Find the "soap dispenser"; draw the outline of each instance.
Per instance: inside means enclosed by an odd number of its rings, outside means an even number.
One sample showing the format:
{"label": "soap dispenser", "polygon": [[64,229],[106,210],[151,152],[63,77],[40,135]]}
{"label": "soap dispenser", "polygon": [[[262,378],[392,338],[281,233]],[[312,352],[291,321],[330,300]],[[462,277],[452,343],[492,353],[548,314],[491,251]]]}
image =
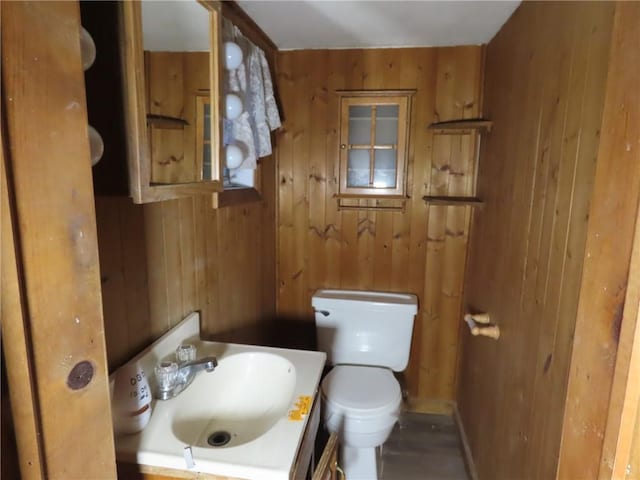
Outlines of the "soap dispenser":
{"label": "soap dispenser", "polygon": [[151,391],[144,371],[137,362],[131,362],[126,364],[117,372],[114,385],[113,404],[112,402],[114,429],[117,434],[131,434],[136,433],[145,428],[149,421],[151,414]]}

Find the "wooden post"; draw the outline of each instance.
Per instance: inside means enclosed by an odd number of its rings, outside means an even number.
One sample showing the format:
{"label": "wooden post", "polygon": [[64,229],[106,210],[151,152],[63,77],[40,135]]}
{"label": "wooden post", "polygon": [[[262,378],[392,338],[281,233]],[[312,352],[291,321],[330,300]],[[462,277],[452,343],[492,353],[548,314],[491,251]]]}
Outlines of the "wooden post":
{"label": "wooden post", "polygon": [[87,127],[87,116],[79,38],[80,28],[79,6],[77,2],[3,2],[1,20],[3,101],[7,148],[5,162],[7,188],[2,188],[2,250],[3,254],[2,277],[2,322],[6,361],[23,478],[116,478],[100,289],[95,215]]}

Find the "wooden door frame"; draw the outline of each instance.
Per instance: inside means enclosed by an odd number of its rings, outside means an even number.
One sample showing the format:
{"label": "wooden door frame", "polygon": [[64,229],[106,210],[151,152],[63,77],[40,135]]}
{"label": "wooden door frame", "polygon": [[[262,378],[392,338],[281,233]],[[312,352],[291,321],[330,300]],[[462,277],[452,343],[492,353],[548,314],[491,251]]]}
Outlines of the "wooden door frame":
{"label": "wooden door frame", "polygon": [[2,335],[22,478],[63,478],[67,479],[116,478],[115,462],[101,297],[95,212],[88,138],[86,103],[80,51],[80,14],[78,2],[1,2],[3,147],[0,190],[2,211]]}

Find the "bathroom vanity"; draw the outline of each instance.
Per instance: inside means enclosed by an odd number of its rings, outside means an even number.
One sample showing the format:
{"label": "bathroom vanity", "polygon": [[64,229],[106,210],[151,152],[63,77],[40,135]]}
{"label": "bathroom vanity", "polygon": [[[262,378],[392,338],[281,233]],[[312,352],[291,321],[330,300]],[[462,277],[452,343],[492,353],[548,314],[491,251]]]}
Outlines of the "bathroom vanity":
{"label": "bathroom vanity", "polygon": [[[194,313],[132,360],[143,368],[150,381],[151,389],[155,391],[154,365],[171,359],[177,346],[187,343],[197,346],[197,357],[217,357],[218,365],[213,372],[200,372],[185,390],[173,398],[163,401],[154,399],[149,423],[141,432],[134,434],[116,434],[115,441],[119,475],[124,478],[189,478],[263,480],[305,479],[319,424],[319,402],[316,394],[325,360],[325,353],[204,341],[199,337],[199,315]],[[119,371],[112,375],[113,384]]]}

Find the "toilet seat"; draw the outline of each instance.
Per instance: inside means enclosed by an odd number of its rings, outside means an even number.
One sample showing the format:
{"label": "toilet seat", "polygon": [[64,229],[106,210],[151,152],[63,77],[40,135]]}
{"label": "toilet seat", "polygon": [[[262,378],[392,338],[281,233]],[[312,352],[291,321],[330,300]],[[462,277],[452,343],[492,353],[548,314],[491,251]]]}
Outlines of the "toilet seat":
{"label": "toilet seat", "polygon": [[390,415],[397,415],[402,399],[400,386],[390,369],[380,367],[347,365],[338,365],[332,369],[322,382],[321,388],[324,399],[330,409],[334,412],[339,411],[354,419],[356,418],[363,419],[371,417],[381,418]]}

